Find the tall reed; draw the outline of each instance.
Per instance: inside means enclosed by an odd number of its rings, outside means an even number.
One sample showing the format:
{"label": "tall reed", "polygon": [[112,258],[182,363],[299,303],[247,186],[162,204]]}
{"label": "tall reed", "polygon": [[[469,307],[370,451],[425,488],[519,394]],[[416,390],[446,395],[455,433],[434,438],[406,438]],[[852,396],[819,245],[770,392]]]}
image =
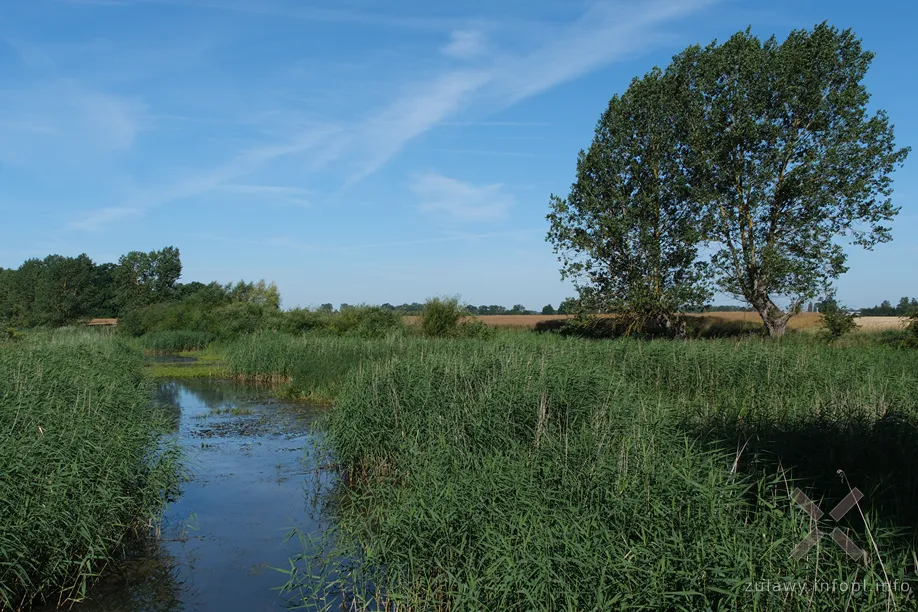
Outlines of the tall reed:
{"label": "tall reed", "polygon": [[[911,466],[918,439],[918,355],[881,347],[845,349],[804,342],[604,342],[516,336],[481,342],[414,342],[350,369],[326,424],[327,443],[343,478],[335,494],[336,522],[321,546],[337,545],[341,564],[310,564],[325,580],[290,581],[310,606],[344,590],[357,607],[391,606],[404,610],[451,609],[550,610],[568,609],[717,610],[908,609],[915,605],[915,508],[918,474]],[[812,528],[808,516],[790,500],[790,491],[799,485],[827,510],[855,485],[867,495],[840,525],[858,544],[873,551],[866,562],[854,562],[828,538],[801,560],[790,559],[790,551]],[[855,582],[859,591],[841,590]]]}
{"label": "tall reed", "polygon": [[82,599],[128,542],[146,535],[178,479],[178,447],[161,437],[167,425],[166,417],[150,406],[150,390],[142,372],[141,354],[108,335],[66,333],[42,334],[22,342],[0,345],[0,568],[0,610],[26,608],[33,600],[60,603]]}

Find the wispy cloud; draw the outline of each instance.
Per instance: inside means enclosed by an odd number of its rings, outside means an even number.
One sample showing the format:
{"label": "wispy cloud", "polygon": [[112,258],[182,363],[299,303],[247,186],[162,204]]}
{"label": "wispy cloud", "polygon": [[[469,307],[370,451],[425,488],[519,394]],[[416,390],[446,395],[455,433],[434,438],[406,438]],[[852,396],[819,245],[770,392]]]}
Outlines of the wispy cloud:
{"label": "wispy cloud", "polygon": [[4,110],[4,120],[0,125],[0,162],[16,165],[40,165],[45,167],[49,161],[59,161],[69,164],[81,164],[102,156],[124,151],[131,148],[137,136],[146,126],[146,106],[142,102],[129,98],[92,90],[71,82],[55,80],[41,83],[25,88],[0,90],[0,105]]}
{"label": "wispy cloud", "polygon": [[481,149],[448,148],[440,148],[438,151],[476,155],[502,156],[507,157],[535,157],[534,153]]}
{"label": "wispy cloud", "polygon": [[[392,67],[395,93],[387,101],[348,120],[335,117],[335,109],[326,109],[319,128],[293,119],[300,116],[290,105],[277,108],[277,117],[290,119],[286,126],[275,121],[269,130],[260,130],[260,141],[227,161],[208,168],[189,169],[186,176],[135,197],[88,213],[87,218],[71,227],[100,227],[108,210],[143,210],[214,189],[231,189],[249,174],[283,157],[296,156],[299,167],[308,173],[332,172],[344,189],[378,171],[410,143],[441,124],[518,125],[512,122],[488,122],[488,116],[619,59],[627,58],[659,41],[658,32],[663,25],[706,6],[717,0],[657,0],[639,3],[594,1],[578,20],[554,28],[536,40],[502,49],[498,38],[486,40],[480,30],[450,23],[450,41],[440,50],[455,57],[481,59],[471,67],[444,67],[423,79],[406,79],[401,55]],[[491,186],[477,187],[451,179],[429,175],[414,186],[426,190],[423,209],[457,219],[495,219],[504,214],[511,203]],[[336,9],[314,9],[297,4],[268,1],[176,0],[134,0],[139,3],[155,2],[202,8],[271,14],[294,13],[303,18],[373,21],[377,16]],[[136,110],[118,101],[101,97],[79,111],[88,123],[99,123],[104,137],[112,147],[128,147],[143,125]],[[456,200],[463,184],[470,189],[465,196],[487,193],[495,202]],[[172,117],[195,116],[159,108],[146,116]],[[23,115],[30,125],[42,126],[41,117]],[[301,197],[276,191],[271,195],[276,199]],[[218,100],[213,116],[222,116]],[[260,196],[269,196],[269,190],[260,189]],[[470,147],[465,152],[484,152]],[[0,143],[0,160],[5,151]],[[301,93],[290,99],[302,100]],[[251,185],[248,194],[257,194]]]}
{"label": "wispy cloud", "polygon": [[240,245],[244,244],[262,247],[268,246],[286,249],[325,253],[345,253],[376,249],[455,242],[474,242],[497,238],[526,238],[544,233],[544,229],[531,228],[506,231],[477,233],[455,232],[429,238],[350,244],[327,244],[306,242],[291,236],[274,236],[259,240],[206,233],[191,233],[188,238]]}
{"label": "wispy cloud", "polygon": [[86,215],[82,218],[71,222],[69,226],[74,229],[93,231],[101,228],[111,222],[125,217],[136,216],[140,214],[141,210],[137,208],[106,208],[93,211]]}
{"label": "wispy cloud", "polygon": [[375,172],[412,140],[463,111],[484,115],[499,111],[619,59],[630,57],[658,42],[655,28],[712,4],[718,0],[657,0],[641,3],[595,2],[581,18],[555,32],[549,42],[524,53],[505,53],[495,55],[490,64],[475,70],[459,69],[448,71],[427,82],[416,85],[410,94],[399,98],[359,127],[358,149],[367,142],[373,145],[363,164],[351,178],[352,182]]}
{"label": "wispy cloud", "polygon": [[471,59],[483,55],[487,49],[486,39],[484,34],[481,30],[475,29],[460,29],[452,31],[449,42],[445,46],[441,48],[441,52],[445,55],[461,59]]}
{"label": "wispy cloud", "polygon": [[418,209],[423,212],[444,216],[452,220],[461,221],[490,221],[506,218],[509,209],[516,203],[513,196],[504,192],[502,184],[482,185],[475,185],[435,173],[425,173],[416,177],[410,187],[419,199]]}
{"label": "wispy cloud", "polygon": [[451,27],[456,25],[457,20],[449,18],[423,17],[338,8],[323,8],[298,1],[292,2],[285,2],[274,0],[55,0],[61,3],[76,5],[120,6],[137,5],[171,5],[184,8],[240,13],[290,19],[336,23],[357,23],[377,26],[422,29],[442,29]]}
{"label": "wispy cloud", "polygon": [[290,205],[308,207],[310,203],[308,196],[310,192],[304,189],[292,187],[271,185],[231,184],[226,184],[219,187],[220,190],[232,193],[247,195],[263,200],[273,201]]}
{"label": "wispy cloud", "polygon": [[[337,129],[316,127],[311,133],[298,135],[286,142],[248,149],[222,165],[205,172],[197,172],[161,188],[145,190],[131,197],[125,198],[122,205],[84,212],[83,217],[68,224],[72,229],[99,230],[106,222],[116,220],[129,214],[141,214],[152,208],[216,190],[225,189],[247,190],[251,193],[258,191],[262,194],[271,193],[276,196],[285,189],[259,185],[233,185],[234,180],[253,172],[268,163],[279,158],[300,153],[320,146],[336,133]],[[288,190],[285,195],[290,196],[292,192]],[[118,215],[111,211],[121,211]]]}

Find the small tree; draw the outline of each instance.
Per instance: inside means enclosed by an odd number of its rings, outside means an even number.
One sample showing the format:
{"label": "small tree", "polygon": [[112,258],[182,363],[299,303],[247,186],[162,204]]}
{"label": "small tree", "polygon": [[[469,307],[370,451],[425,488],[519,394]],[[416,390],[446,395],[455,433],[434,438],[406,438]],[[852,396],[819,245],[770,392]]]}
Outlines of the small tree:
{"label": "small tree", "polygon": [[822,310],[822,319],[820,325],[822,332],[827,339],[834,340],[850,332],[855,330],[858,326],[855,319],[856,315],[848,309],[844,308],[837,302],[832,295],[823,301]]}
{"label": "small tree", "polygon": [[555,314],[555,310],[551,304],[548,304],[542,308],[541,313],[543,315],[553,315]]}
{"label": "small tree", "polygon": [[433,337],[449,337],[457,334],[460,322],[465,313],[464,309],[460,306],[458,297],[439,297],[429,299],[425,302],[420,319],[420,325],[423,335]]}
{"label": "small tree", "polygon": [[577,164],[577,179],[566,199],[552,195],[548,238],[560,258],[562,278],[572,278],[582,298],[588,295],[591,306],[599,312],[615,311],[632,320],[637,328],[659,328],[675,336],[683,332],[679,312],[687,307],[701,305],[709,295],[703,280],[704,265],[697,260],[698,244],[702,238],[701,207],[690,198],[690,179],[682,156],[673,153],[680,150],[677,121],[688,94],[679,81],[655,69],[642,79],[635,79],[622,97],[614,96],[598,123],[591,149],[580,153]]}

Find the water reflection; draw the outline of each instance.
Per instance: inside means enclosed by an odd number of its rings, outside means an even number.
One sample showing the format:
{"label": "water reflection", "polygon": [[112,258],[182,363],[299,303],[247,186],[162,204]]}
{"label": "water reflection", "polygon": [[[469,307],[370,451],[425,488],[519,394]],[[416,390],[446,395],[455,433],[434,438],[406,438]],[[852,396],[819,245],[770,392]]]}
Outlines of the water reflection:
{"label": "water reflection", "polygon": [[159,612],[169,610],[260,610],[283,609],[287,603],[276,591],[285,581],[286,576],[272,569],[289,567],[289,559],[303,550],[297,540],[285,541],[285,536],[294,528],[306,533],[319,532],[322,519],[315,506],[317,494],[328,486],[327,475],[303,464],[314,450],[314,439],[309,427],[321,408],[281,402],[266,395],[266,391],[229,381],[194,380],[161,382],[154,390],[154,402],[174,417],[175,431],[183,447],[192,478],[182,486],[182,495],[168,508],[163,519],[161,537],[155,552],[130,560],[87,601],[73,608],[87,612]]}

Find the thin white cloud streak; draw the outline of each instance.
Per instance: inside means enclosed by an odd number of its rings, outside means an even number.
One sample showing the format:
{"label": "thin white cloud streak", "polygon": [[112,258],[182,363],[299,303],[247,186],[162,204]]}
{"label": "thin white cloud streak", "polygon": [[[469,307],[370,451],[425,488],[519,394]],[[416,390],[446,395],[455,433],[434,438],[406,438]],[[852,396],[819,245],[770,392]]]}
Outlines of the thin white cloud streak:
{"label": "thin white cloud streak", "polygon": [[480,241],[495,238],[521,237],[544,232],[542,229],[530,228],[510,231],[478,233],[462,233],[446,236],[408,240],[348,245],[305,243],[287,236],[278,236],[267,238],[263,240],[254,240],[203,233],[196,233],[188,236],[194,239],[239,244],[255,245],[261,247],[270,246],[289,249],[313,251],[327,253],[331,252],[344,253],[369,249],[390,248],[452,242]]}
{"label": "thin white cloud streak", "polygon": [[619,3],[597,2],[578,20],[556,32],[549,43],[525,54],[505,54],[494,57],[490,66],[471,71],[466,69],[448,71],[398,99],[383,111],[357,127],[351,142],[357,144],[357,150],[348,153],[359,155],[361,146],[372,142],[372,149],[364,149],[364,164],[350,177],[349,184],[375,172],[403,149],[406,144],[462,111],[477,108],[480,114],[494,113],[620,59],[628,57],[656,43],[654,28],[710,5],[719,0],[659,0],[645,3]]}
{"label": "thin white cloud streak", "polygon": [[444,152],[457,153],[476,155],[504,156],[509,157],[536,157],[534,153],[507,151],[496,150],[476,149],[448,148],[441,148],[437,150]]}
{"label": "thin white cloud streak", "polygon": [[226,184],[219,187],[218,189],[225,192],[250,196],[263,200],[276,202],[285,205],[291,205],[299,207],[309,207],[311,203],[308,196],[310,192],[304,189],[284,186],[266,185]]}
{"label": "thin white cloud streak", "polygon": [[487,50],[487,45],[484,33],[478,29],[459,29],[452,32],[448,43],[441,48],[441,52],[445,55],[459,59],[472,59],[483,55]]}
{"label": "thin white cloud streak", "polygon": [[419,199],[418,211],[446,217],[455,221],[492,221],[506,218],[509,210],[515,203],[513,196],[504,192],[502,184],[482,185],[475,185],[435,173],[427,173],[416,176],[410,188]]}
{"label": "thin white cloud streak", "polygon": [[68,4],[127,6],[152,5],[169,5],[185,8],[240,13],[270,17],[332,23],[354,23],[386,27],[394,27],[410,29],[445,29],[456,26],[459,20],[448,18],[424,17],[416,17],[383,13],[375,13],[341,9],[332,9],[309,6],[304,2],[299,2],[285,4],[269,0],[84,0],[56,0]]}
{"label": "thin white cloud streak", "polygon": [[81,219],[70,223],[70,227],[76,229],[92,231],[100,229],[109,223],[122,218],[139,215],[141,211],[135,208],[106,208],[93,211]]}
{"label": "thin white cloud streak", "polygon": [[[240,158],[209,173],[196,175],[171,187],[141,198],[141,203],[107,207],[145,209],[216,188],[282,156],[307,153],[304,165],[312,171],[324,169],[334,162],[345,171],[344,189],[379,170],[410,142],[461,114],[486,116],[642,50],[657,42],[656,28],[712,4],[718,0],[658,0],[654,2],[630,3],[595,2],[580,18],[545,37],[549,42],[526,53],[503,53],[490,58],[490,63],[473,69],[454,69],[443,72],[429,80],[403,89],[403,93],[382,109],[336,132],[334,139],[326,139],[319,148],[310,133],[299,127],[290,130],[299,139],[313,140],[304,146],[284,144],[262,146],[242,154]],[[192,5],[231,10],[271,11],[278,6],[259,3],[196,3]]]}
{"label": "thin white cloud streak", "polygon": [[91,90],[66,81],[52,81],[28,88],[0,90],[0,104],[7,120],[0,123],[0,161],[14,165],[44,165],[49,159],[66,164],[79,164],[101,157],[130,149],[139,133],[147,126],[146,105],[138,101]]}
{"label": "thin white cloud streak", "polygon": [[[223,188],[238,178],[254,171],[271,161],[289,155],[300,153],[319,146],[338,131],[336,128],[314,129],[310,134],[303,134],[285,143],[264,146],[248,150],[237,156],[231,161],[208,172],[196,174],[162,189],[146,191],[126,200],[122,206],[105,208],[86,212],[85,217],[71,222],[68,226],[74,229],[95,230],[100,229],[108,221],[112,221],[130,214],[141,214],[149,209],[182,199]],[[113,210],[122,211],[118,214],[112,214]]]}

